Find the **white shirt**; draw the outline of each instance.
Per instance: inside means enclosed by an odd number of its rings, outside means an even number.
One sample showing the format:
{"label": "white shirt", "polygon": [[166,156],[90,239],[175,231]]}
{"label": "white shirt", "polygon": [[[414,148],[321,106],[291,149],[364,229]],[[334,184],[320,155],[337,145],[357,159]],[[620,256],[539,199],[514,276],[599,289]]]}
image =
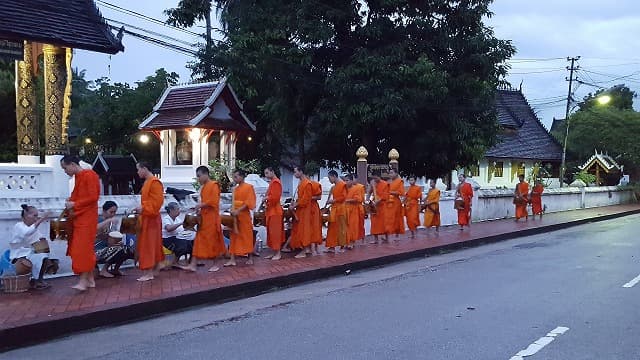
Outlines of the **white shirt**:
{"label": "white shirt", "polygon": [[172,225],[181,224],[183,221],[180,216],[177,216],[175,220],[173,219],[167,213],[162,219],[162,238],[166,238],[174,236],[176,236],[181,232],[184,230],[182,226],[182,225],[170,232],[166,230],[166,226],[168,225]]}
{"label": "white shirt", "polygon": [[28,226],[22,221],[15,224],[13,229],[12,236],[10,243],[10,260],[28,256],[32,251],[32,244],[45,237],[38,232],[37,228],[34,223],[30,226]]}

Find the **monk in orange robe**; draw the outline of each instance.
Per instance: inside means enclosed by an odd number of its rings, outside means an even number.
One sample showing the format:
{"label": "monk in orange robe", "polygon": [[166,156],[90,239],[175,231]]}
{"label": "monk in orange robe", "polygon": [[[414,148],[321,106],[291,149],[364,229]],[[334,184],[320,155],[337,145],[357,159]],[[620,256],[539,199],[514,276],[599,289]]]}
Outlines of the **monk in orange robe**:
{"label": "monk in orange robe", "polygon": [[404,215],[404,210],[401,199],[405,194],[403,180],[398,175],[393,167],[389,172],[390,177],[389,190],[390,195],[387,204],[386,218],[387,234],[396,234],[396,238],[400,234],[404,234],[405,230]]}
{"label": "monk in orange robe", "polygon": [[519,178],[519,182],[516,186],[514,193],[515,217],[515,221],[517,221],[521,218],[525,218],[525,220],[528,220],[528,215],[527,206],[529,199],[529,184],[524,180],[524,176],[525,175],[521,174],[517,177]]}
{"label": "monk in orange robe", "polygon": [[359,208],[358,227],[358,238],[364,241],[366,233],[365,226],[365,211],[363,203],[366,195],[366,189],[365,185],[356,182],[354,177],[353,181],[356,188],[360,195],[360,202],[358,208]]}
{"label": "monk in orange robe", "polygon": [[311,181],[313,194],[311,203],[312,223],[311,245],[312,255],[319,255],[318,245],[322,244],[323,240],[322,229],[323,226],[322,215],[320,211],[319,201],[321,200],[322,196],[322,188],[320,183],[316,181]]}
{"label": "monk in orange robe", "polygon": [[364,230],[360,231],[360,218],[362,212],[362,222],[364,222],[364,209],[362,204],[364,200],[363,186],[355,182],[352,174],[347,174],[345,177],[345,181],[347,185],[347,193],[345,202],[347,210],[347,238],[348,248],[353,248],[353,244],[358,240],[364,238]]}
{"label": "monk in orange robe", "polygon": [[380,178],[380,174],[373,174],[370,186],[370,192],[368,196],[369,197],[373,196],[373,200],[377,214],[371,214],[371,234],[375,237],[371,244],[377,244],[379,240],[379,235],[384,235],[383,242],[388,242],[388,232],[386,224],[386,212],[388,211],[387,202],[389,198],[389,184]]}
{"label": "monk in orange robe", "polygon": [[533,218],[535,221],[535,215],[539,215],[541,220],[543,213],[543,208],[541,200],[541,196],[544,190],[544,187],[541,182],[538,178],[535,183],[530,195],[530,200],[532,208]]}
{"label": "monk in orange robe", "polygon": [[67,255],[72,258],[72,271],[80,276],[79,282],[72,288],[83,291],[90,287],[96,287],[93,273],[96,263],[96,258],[94,250],[95,233],[98,225],[98,202],[100,194],[100,184],[98,175],[92,170],[84,169],[79,165],[80,161],[76,156],[66,155],[61,160],[61,166],[67,175],[75,177],[75,184],[70,197],[65,204],[65,208],[72,214],[71,219],[72,232],[68,244]]}
{"label": "monk in orange robe", "polygon": [[328,174],[329,181],[333,184],[328,204],[331,204],[329,223],[326,241],[326,247],[328,248],[327,252],[336,252],[336,247],[340,246],[344,249],[348,244],[348,230],[347,219],[348,213],[347,206],[345,202],[347,198],[347,184],[340,178],[335,170],[331,170]]}
{"label": "monk in orange robe", "polygon": [[420,213],[420,205],[422,201],[422,187],[415,185],[416,179],[414,176],[408,178],[410,185],[406,193],[404,204],[407,225],[411,233],[411,238],[415,238],[415,234],[420,223],[419,215]]}
{"label": "monk in orange robe", "polygon": [[265,257],[274,260],[281,260],[281,248],[285,241],[285,234],[283,216],[283,210],[280,202],[282,195],[282,185],[273,168],[267,167],[264,171],[265,177],[270,180],[268,188],[265,197],[266,209],[265,214],[265,218],[267,234],[267,246],[274,251],[274,254]]}
{"label": "monk in orange robe", "polygon": [[462,199],[464,203],[463,207],[457,209],[458,217],[458,222],[461,231],[465,225],[469,227],[470,226],[473,191],[473,187],[466,181],[466,177],[463,173],[458,175],[459,183],[456,192],[456,199]]}
{"label": "monk in orange robe", "polygon": [[[195,207],[196,211],[199,211],[200,217],[200,221],[194,241],[191,260],[189,265],[181,268],[189,271],[196,272],[198,260],[203,259],[215,259],[226,252],[224,241],[221,228],[220,211],[220,188],[217,182],[211,180],[209,168],[205,166],[199,166],[196,170],[196,178],[201,186],[200,191],[200,201]],[[215,272],[221,269],[214,262],[208,272]]]}
{"label": "monk in orange robe", "polygon": [[249,255],[246,264],[252,265],[253,261],[252,257],[254,249],[254,245],[253,224],[250,211],[254,209],[256,205],[256,197],[254,189],[252,185],[245,182],[246,173],[240,169],[236,169],[233,174],[233,180],[238,185],[234,188],[232,198],[233,200],[231,214],[235,219],[237,226],[237,231],[231,231],[231,241],[229,249],[230,259],[224,266],[236,266],[235,256],[240,256]]}
{"label": "monk in orange robe", "polygon": [[312,209],[313,187],[311,182],[304,173],[302,167],[296,166],[294,169],[294,177],[300,180],[296,191],[297,197],[292,205],[295,211],[295,214],[290,242],[291,249],[302,249],[295,257],[298,258],[304,258],[307,254],[311,254],[311,241],[313,229]]}
{"label": "monk in orange robe", "polygon": [[145,180],[144,184],[141,190],[141,205],[133,210],[141,216],[139,222],[140,228],[136,243],[139,267],[143,271],[143,275],[136,280],[140,281],[148,281],[154,279],[154,273],[160,270],[164,257],[162,239],[162,224],[160,210],[164,202],[164,188],[160,180],[153,175],[150,165],[144,162],[137,163],[138,176]]}
{"label": "monk in orange robe", "polygon": [[440,189],[435,188],[436,184],[436,180],[432,179],[429,184],[430,188],[425,201],[424,226],[428,229],[432,227],[436,227],[436,232],[439,232],[439,228],[441,223],[440,220],[439,202],[440,200]]}

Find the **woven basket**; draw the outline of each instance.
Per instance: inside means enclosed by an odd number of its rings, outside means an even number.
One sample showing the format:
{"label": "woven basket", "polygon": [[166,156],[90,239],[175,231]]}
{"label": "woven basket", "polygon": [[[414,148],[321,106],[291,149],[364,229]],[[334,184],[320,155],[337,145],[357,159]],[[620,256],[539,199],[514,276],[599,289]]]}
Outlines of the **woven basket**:
{"label": "woven basket", "polygon": [[24,274],[26,275],[8,276],[4,276],[1,278],[3,289],[5,293],[19,293],[28,291],[30,287],[31,274]]}

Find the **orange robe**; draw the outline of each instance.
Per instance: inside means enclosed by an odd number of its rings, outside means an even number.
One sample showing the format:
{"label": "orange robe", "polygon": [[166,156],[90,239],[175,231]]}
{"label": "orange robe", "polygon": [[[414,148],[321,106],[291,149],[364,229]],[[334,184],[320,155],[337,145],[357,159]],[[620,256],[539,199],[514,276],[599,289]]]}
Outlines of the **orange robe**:
{"label": "orange robe", "polygon": [[139,268],[143,270],[151,269],[164,259],[162,239],[162,224],[160,210],[164,202],[164,190],[163,185],[158,178],[152,176],[146,179],[141,190],[141,204],[142,212],[140,216],[140,231],[137,238],[137,251],[139,264]]}
{"label": "orange robe", "polygon": [[77,274],[93,271],[96,263],[96,258],[94,250],[95,233],[98,225],[98,202],[100,194],[100,184],[98,175],[92,170],[83,170],[75,175],[75,186],[68,201],[74,202],[72,222],[72,230],[71,237],[68,242],[67,255],[71,257],[72,261],[72,271]]}
{"label": "orange robe", "polygon": [[438,227],[441,225],[440,219],[439,203],[440,197],[440,190],[435,188],[429,190],[425,203],[427,204],[424,215],[424,226],[428,228],[433,226]]}
{"label": "orange robe", "polygon": [[[311,243],[316,244],[321,244],[323,240],[322,231],[323,222],[318,200],[312,200],[311,202],[312,224]],[[322,197],[322,188],[320,183],[315,181],[311,181],[312,187],[313,197]]]}
{"label": "orange robe", "polygon": [[363,203],[366,195],[366,187],[362,184],[357,184],[353,185],[359,189],[360,196],[361,200],[359,206],[358,229],[359,233],[357,239],[364,239],[366,234],[365,225],[365,211]]}
{"label": "orange robe", "polygon": [[295,211],[297,219],[293,223],[290,245],[291,249],[300,249],[308,246],[311,244],[312,232],[312,222],[311,205],[313,193],[311,181],[306,178],[301,180],[296,191],[298,197],[296,201],[297,205]]}
{"label": "orange robe", "polygon": [[471,216],[471,209],[473,194],[473,190],[471,184],[464,182],[458,189],[459,194],[464,201],[464,209],[457,209],[458,217],[458,225],[469,225]]}
{"label": "orange robe", "polygon": [[524,199],[523,203],[515,205],[515,215],[516,219],[524,218],[528,216],[527,206],[529,194],[529,184],[525,181],[517,184],[516,187],[516,192]]}
{"label": "orange robe", "polygon": [[422,197],[422,187],[415,185],[411,185],[406,193],[405,208],[406,221],[407,225],[410,230],[415,231],[420,224],[419,213],[420,215],[420,204]]}
{"label": "orange robe", "polygon": [[364,237],[364,229],[360,232],[360,224],[361,211],[362,213],[362,219],[364,223],[364,209],[362,204],[364,200],[363,187],[361,184],[356,184],[348,188],[346,198],[346,200],[353,200],[347,203],[346,202],[347,214],[347,243],[350,244]]}
{"label": "orange robe", "polygon": [[280,180],[274,177],[270,182],[266,195],[266,207],[265,214],[267,234],[267,246],[275,251],[279,251],[282,245],[285,241],[285,234],[283,218],[283,210],[280,203],[282,194],[282,185]]}
{"label": "orange robe", "polygon": [[347,221],[348,211],[345,201],[347,198],[347,184],[343,181],[337,181],[331,189],[331,195],[333,202],[331,205],[329,222],[326,241],[326,247],[330,248],[338,246],[346,246],[348,241],[347,230]]}
{"label": "orange robe", "polygon": [[218,183],[214,181],[209,181],[202,186],[200,193],[201,202],[207,205],[200,209],[201,222],[200,222],[193,245],[192,255],[197,258],[206,259],[213,259],[226,252],[226,249],[222,235],[220,213],[219,207],[220,201],[220,189]]}
{"label": "orange robe", "polygon": [[233,231],[231,233],[231,241],[229,251],[231,254],[238,255],[244,255],[253,253],[254,247],[253,225],[250,211],[256,207],[256,197],[254,189],[252,185],[244,182],[235,187],[233,194],[233,211],[245,205],[247,207],[236,216],[236,221],[238,230],[237,233]]}
{"label": "orange robe", "polygon": [[532,211],[533,215],[542,214],[543,208],[541,200],[541,196],[544,190],[544,188],[541,184],[537,184],[533,187],[531,195],[530,200],[532,207]]}
{"label": "orange robe", "polygon": [[371,228],[370,233],[373,235],[387,234],[387,228],[385,223],[387,208],[387,202],[389,198],[389,185],[385,180],[381,180],[375,184],[375,195],[374,200],[379,202],[376,207],[376,214],[371,214]]}
{"label": "orange robe", "polygon": [[[405,230],[404,215],[402,203],[400,199],[404,194],[404,182],[399,178],[397,178],[389,184],[389,189],[390,195],[387,204],[386,221],[387,233],[392,234],[404,234]],[[392,192],[398,193],[396,195],[390,194]]]}

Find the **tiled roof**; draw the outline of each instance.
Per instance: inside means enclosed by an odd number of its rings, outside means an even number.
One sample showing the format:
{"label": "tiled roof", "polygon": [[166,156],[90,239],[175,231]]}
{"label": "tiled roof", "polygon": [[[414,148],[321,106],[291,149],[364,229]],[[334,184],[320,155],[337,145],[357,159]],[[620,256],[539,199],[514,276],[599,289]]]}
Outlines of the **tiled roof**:
{"label": "tiled roof", "polygon": [[104,155],[100,152],[92,165],[94,171],[100,175],[107,173],[111,175],[135,175],[137,170],[136,165],[136,158],[132,155],[127,156],[115,155]]}
{"label": "tiled roof", "polygon": [[167,88],[154,108],[154,112],[147,117],[140,125],[139,129],[146,130],[179,129],[196,127],[206,129],[237,131],[255,131],[255,125],[251,123],[242,111],[242,105],[238,100],[230,85],[224,80],[218,83],[209,83],[182,85],[174,86]]}
{"label": "tiled roof", "polygon": [[0,38],[11,40],[26,40],[105,53],[114,54],[124,49],[121,43],[111,32],[92,0],[2,0],[0,7]]}
{"label": "tiled roof", "polygon": [[537,117],[521,92],[516,90],[498,90],[496,96],[496,109],[498,116],[498,121],[505,131],[498,137],[499,142],[486,153],[484,157],[493,158],[531,159],[536,160],[560,161],[562,157],[562,148],[542,124]]}

